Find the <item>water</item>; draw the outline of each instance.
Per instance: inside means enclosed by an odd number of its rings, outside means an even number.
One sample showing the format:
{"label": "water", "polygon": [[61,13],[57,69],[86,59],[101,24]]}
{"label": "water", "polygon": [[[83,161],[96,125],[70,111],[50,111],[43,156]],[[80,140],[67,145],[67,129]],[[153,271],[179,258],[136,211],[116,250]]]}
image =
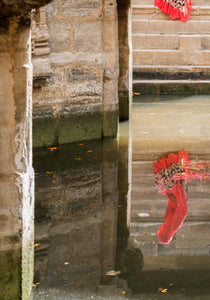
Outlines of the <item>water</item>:
{"label": "water", "polygon": [[[34,165],[36,176],[35,256],[34,299],[139,299],[210,299],[210,253],[209,180],[189,180],[187,198],[188,214],[183,224],[169,244],[160,244],[155,233],[163,222],[167,203],[167,198],[158,193],[153,181],[153,163],[163,155],[182,150],[187,150],[192,161],[210,160],[209,147],[210,143],[210,97],[170,98],[153,97],[136,97],[133,104],[132,121],[132,162],[130,161],[128,142],[129,123],[124,121],[120,126],[120,139],[85,142],[67,145],[57,149],[39,149],[34,151]],[[131,198],[129,190],[129,169],[132,163],[132,173]],[[106,276],[108,271],[121,271],[118,276]]]}

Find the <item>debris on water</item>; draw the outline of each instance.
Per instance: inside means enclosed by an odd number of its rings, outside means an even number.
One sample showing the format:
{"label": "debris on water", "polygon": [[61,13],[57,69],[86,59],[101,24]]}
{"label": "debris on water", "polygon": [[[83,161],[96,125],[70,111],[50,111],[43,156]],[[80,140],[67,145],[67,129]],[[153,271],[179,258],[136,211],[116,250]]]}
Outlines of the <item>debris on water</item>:
{"label": "debris on water", "polygon": [[125,294],[126,292],[127,291],[122,291],[122,294]]}
{"label": "debris on water", "polygon": [[138,216],[143,217],[149,217],[151,215],[147,213],[138,213]]}
{"label": "debris on water", "polygon": [[44,172],[47,174],[53,174],[53,172],[49,171]]}
{"label": "debris on water", "polygon": [[88,150],[87,153],[92,153],[92,150]]}
{"label": "debris on water", "polygon": [[34,247],[36,247],[40,245],[40,243],[36,243],[35,245],[34,243]]}
{"label": "debris on water", "polygon": [[64,265],[69,265],[69,262],[65,262]]}
{"label": "debris on water", "polygon": [[121,274],[121,271],[120,271],[110,270],[112,271],[108,271],[106,274],[106,276],[116,276]]}
{"label": "debris on water", "polygon": [[176,284],[174,283],[169,283],[169,286],[174,286]]}
{"label": "debris on water", "polygon": [[158,290],[158,292],[165,293],[167,293],[167,288],[163,288],[161,286]]}
{"label": "debris on water", "polygon": [[63,148],[63,146],[56,146],[48,148],[48,150],[53,151],[55,151],[61,148]]}

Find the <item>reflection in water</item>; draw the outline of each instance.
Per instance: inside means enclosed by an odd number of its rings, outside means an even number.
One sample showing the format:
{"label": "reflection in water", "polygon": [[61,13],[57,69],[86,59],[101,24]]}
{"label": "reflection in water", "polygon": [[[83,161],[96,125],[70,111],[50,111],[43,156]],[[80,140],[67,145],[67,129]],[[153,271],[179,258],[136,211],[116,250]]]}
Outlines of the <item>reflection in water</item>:
{"label": "reflection in water", "polygon": [[187,215],[187,199],[186,194],[187,186],[187,180],[190,178],[195,179],[199,179],[208,178],[209,174],[193,171],[195,170],[199,171],[205,169],[205,167],[209,166],[209,162],[205,162],[191,163],[189,159],[187,151],[180,151],[177,155],[173,153],[169,154],[168,158],[163,156],[159,161],[154,163],[153,165],[155,176],[155,184],[158,189],[159,193],[160,193],[168,197],[168,205],[166,210],[164,222],[158,230],[157,233],[160,243],[164,244],[168,244],[172,239],[174,235],[177,231],[182,225]]}
{"label": "reflection in water", "polygon": [[[118,273],[113,276],[108,276],[115,270],[117,235],[118,189],[118,140],[105,140],[103,141],[95,141],[76,144],[66,145],[61,148],[51,148],[47,150],[35,151],[34,156],[36,179],[36,244],[38,245],[35,249],[35,283],[39,283],[36,288],[34,294],[35,299],[64,299],[71,294],[71,299],[79,297],[87,298],[97,293],[102,294],[111,291],[120,295],[125,290],[124,281],[117,282]],[[121,192],[126,196],[126,182]],[[113,280],[118,283],[112,287]],[[120,169],[123,173],[123,161]]]}
{"label": "reflection in water", "polygon": [[[36,206],[35,275],[34,282],[38,283],[34,290],[34,300],[101,299],[159,299],[166,296],[166,299],[209,299],[210,258],[209,231],[210,227],[209,212],[210,207],[209,198],[209,185],[203,182],[188,179],[188,214],[183,225],[173,237],[170,244],[161,244],[155,233],[161,225],[165,210],[166,202],[163,196],[157,193],[154,182],[153,162],[158,160],[162,155],[186,149],[192,161],[209,161],[208,150],[202,147],[199,153],[201,141],[197,143],[187,140],[187,144],[181,145],[173,141],[156,139],[155,123],[154,114],[165,111],[165,105],[169,107],[167,111],[172,111],[171,106],[186,103],[181,112],[185,111],[187,115],[192,108],[192,100],[178,100],[181,102],[160,102],[161,107],[155,103],[144,102],[135,106],[133,110],[133,149],[132,204],[128,204],[128,136],[126,136],[126,123],[121,124],[121,132],[120,143],[115,140],[94,141],[77,144],[65,145],[61,148],[36,150],[34,154],[34,166],[36,174]],[[185,178],[176,178],[176,185],[182,194],[186,187]],[[131,221],[128,228],[127,223],[127,207],[131,205],[130,217]],[[144,133],[150,131],[150,124],[154,135]],[[166,119],[167,127],[167,132],[169,123]],[[168,291],[165,296],[162,291]],[[200,104],[198,109],[204,108]],[[196,115],[198,110],[196,105]]]}
{"label": "reflection in water", "polygon": [[172,239],[174,235],[183,223],[187,215],[187,207],[185,187],[186,181],[182,180],[173,180],[170,178],[178,174],[184,173],[184,169],[182,165],[190,162],[186,151],[180,151],[178,155],[171,153],[168,157],[163,157],[157,162],[153,165],[155,176],[155,182],[160,194],[167,196],[168,200],[168,205],[166,210],[164,222],[158,230],[157,233],[159,240],[162,244],[168,244]]}

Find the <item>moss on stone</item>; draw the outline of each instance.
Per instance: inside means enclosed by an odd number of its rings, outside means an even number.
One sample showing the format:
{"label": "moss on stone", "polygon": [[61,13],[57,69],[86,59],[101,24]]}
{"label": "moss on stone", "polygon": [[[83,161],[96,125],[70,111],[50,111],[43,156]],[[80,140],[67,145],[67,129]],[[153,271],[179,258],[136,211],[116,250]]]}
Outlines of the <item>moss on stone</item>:
{"label": "moss on stone", "polygon": [[0,281],[1,285],[0,294],[0,299],[9,300],[16,300],[21,299],[21,250],[19,249],[15,249],[17,250],[0,251]]}
{"label": "moss on stone", "polygon": [[103,137],[116,137],[117,135],[118,130],[119,116],[119,112],[117,111],[104,111],[103,114]]}

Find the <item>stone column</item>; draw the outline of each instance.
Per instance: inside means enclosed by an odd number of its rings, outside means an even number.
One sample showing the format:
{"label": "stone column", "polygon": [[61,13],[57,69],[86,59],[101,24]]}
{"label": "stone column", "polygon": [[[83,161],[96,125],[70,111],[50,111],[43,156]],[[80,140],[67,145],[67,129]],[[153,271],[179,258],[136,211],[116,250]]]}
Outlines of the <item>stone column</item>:
{"label": "stone column", "polygon": [[132,80],[129,74],[129,69],[132,68],[131,63],[129,60],[129,52],[132,51],[131,46],[129,43],[129,35],[132,33],[129,31],[130,5],[130,0],[118,0],[118,29],[119,51],[119,77],[118,86],[119,108],[119,120],[129,120],[129,81]]}
{"label": "stone column", "polygon": [[17,16],[14,8],[13,13],[8,13],[8,18],[1,10],[0,17],[0,26],[5,26],[0,28],[0,134],[0,280],[1,284],[0,295],[0,299],[29,299],[33,280],[33,248],[34,238],[33,234],[34,196],[34,186],[32,162],[32,118],[31,114],[32,110],[32,72],[30,38],[30,20],[26,12],[24,17]]}
{"label": "stone column", "polygon": [[117,133],[118,127],[118,112],[119,108],[118,103],[118,87],[119,65],[119,60],[118,37],[118,28],[117,5],[116,0],[103,0],[103,28],[102,32],[103,40],[103,47],[105,58],[105,64],[103,84],[103,136],[108,137],[115,137]]}

